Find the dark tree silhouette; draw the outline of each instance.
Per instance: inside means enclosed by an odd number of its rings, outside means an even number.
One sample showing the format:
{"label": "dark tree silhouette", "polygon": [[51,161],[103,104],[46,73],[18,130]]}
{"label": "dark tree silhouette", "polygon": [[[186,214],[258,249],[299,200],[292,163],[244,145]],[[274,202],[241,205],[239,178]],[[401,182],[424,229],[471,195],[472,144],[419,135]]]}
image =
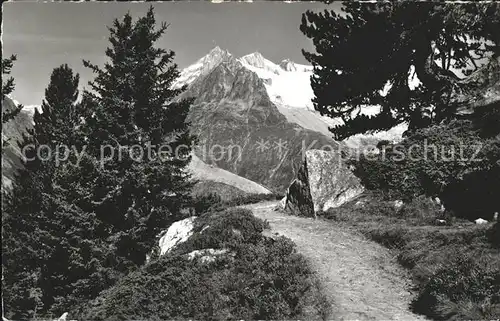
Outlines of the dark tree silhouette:
{"label": "dark tree silhouette", "polygon": [[[91,215],[87,215],[65,201],[65,196],[58,188],[58,171],[62,170],[56,165],[56,152],[58,146],[70,144],[77,125],[78,115],[76,104],[78,93],[78,76],[65,64],[53,70],[42,106],[43,113],[35,111],[33,128],[28,130],[19,146],[23,153],[23,166],[15,176],[12,191],[3,197],[3,227],[2,261],[5,279],[3,285],[8,315],[18,319],[33,318],[36,314],[46,312],[58,297],[71,293],[69,279],[77,277],[68,274],[68,270],[82,264],[89,259],[78,255],[78,247],[85,247],[82,242],[82,231],[87,225],[92,224]],[[75,232],[68,236],[68,231]]]}
{"label": "dark tree silhouette", "polygon": [[[84,93],[84,105],[87,112],[83,129],[87,138],[87,153],[101,162],[97,177],[89,187],[93,190],[87,204],[81,205],[89,211],[95,212],[99,219],[105,222],[117,248],[117,253],[134,264],[142,264],[153,245],[157,234],[181,216],[180,210],[190,199],[190,184],[188,174],[183,170],[189,162],[190,147],[193,138],[189,133],[186,117],[192,100],[175,100],[184,89],[172,89],[171,85],[179,75],[177,65],[172,62],[175,53],[154,46],[168,27],[163,23],[159,29],[155,29],[156,22],[152,6],[145,16],[133,23],[131,15],[126,14],[122,20],[115,20],[110,30],[110,46],[105,52],[110,61],[103,69],[84,60],[84,64],[97,75],[90,85],[93,91]],[[169,145],[172,151],[178,150],[177,155],[160,155],[159,145]],[[136,146],[128,152],[120,152],[120,146]],[[103,156],[100,152],[105,145]]]}
{"label": "dark tree silhouette", "polygon": [[[344,124],[331,128],[337,140],[359,133],[388,129],[399,123],[408,122],[411,128],[419,128],[453,118],[457,107],[453,102],[453,95],[466,89],[461,86],[459,69],[466,75],[477,69],[479,61],[489,56],[499,54],[500,7],[499,3],[465,3],[405,2],[379,3],[345,2],[341,14],[327,10],[317,13],[309,11],[302,16],[301,31],[313,41],[317,53],[303,51],[304,57],[315,66],[311,82],[316,96],[314,106],[321,114],[344,119]],[[380,112],[372,117],[360,114],[361,108],[367,105],[380,105]],[[422,84],[416,88],[411,88],[409,78],[417,76]]]}
{"label": "dark tree silhouette", "polygon": [[[8,58],[2,59],[2,117],[2,124],[4,124],[15,118],[21,111],[24,106],[20,104],[13,107],[9,104],[5,103],[6,97],[14,91],[15,85],[15,81],[13,77],[9,77],[14,63],[17,59],[16,55],[12,55]],[[9,139],[2,138],[2,152],[9,142]]]}

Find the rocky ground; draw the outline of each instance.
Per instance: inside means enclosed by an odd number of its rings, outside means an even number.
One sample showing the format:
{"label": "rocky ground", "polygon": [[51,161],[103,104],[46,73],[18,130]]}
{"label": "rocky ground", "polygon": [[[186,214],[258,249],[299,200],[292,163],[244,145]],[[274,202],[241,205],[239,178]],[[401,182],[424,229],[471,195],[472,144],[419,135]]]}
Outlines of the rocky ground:
{"label": "rocky ground", "polygon": [[423,317],[415,314],[408,310],[412,295],[410,291],[409,277],[386,248],[367,239],[355,232],[323,220],[302,217],[290,216],[274,210],[278,202],[266,202],[245,206],[252,210],[255,216],[269,221],[271,228],[271,232],[286,236],[293,240],[297,245],[299,252],[308,257],[323,283],[325,291],[333,306],[332,315],[327,319],[344,320],[427,320]]}

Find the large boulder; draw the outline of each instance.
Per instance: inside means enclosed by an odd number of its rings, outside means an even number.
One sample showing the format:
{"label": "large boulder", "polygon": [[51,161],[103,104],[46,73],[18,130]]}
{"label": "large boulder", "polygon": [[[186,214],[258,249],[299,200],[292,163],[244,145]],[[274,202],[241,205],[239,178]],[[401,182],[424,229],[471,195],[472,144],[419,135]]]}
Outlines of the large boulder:
{"label": "large boulder", "polygon": [[184,242],[193,234],[194,222],[197,216],[193,216],[180,221],[175,222],[170,226],[166,232],[160,239],[158,244],[160,251],[160,255],[164,255],[180,244]]}
{"label": "large boulder", "polygon": [[298,171],[297,176],[292,182],[289,187],[286,194],[283,204],[285,210],[290,213],[294,215],[303,216],[315,216],[314,204],[312,198],[309,182],[309,175],[308,170],[307,161],[305,161]]}
{"label": "large boulder", "polygon": [[309,216],[314,217],[316,212],[326,210],[337,207],[351,200],[362,193],[364,189],[359,180],[343,162],[339,153],[330,151],[318,150],[309,150],[305,152],[305,158],[297,174],[297,176],[288,189],[284,202],[284,210],[294,215]]}

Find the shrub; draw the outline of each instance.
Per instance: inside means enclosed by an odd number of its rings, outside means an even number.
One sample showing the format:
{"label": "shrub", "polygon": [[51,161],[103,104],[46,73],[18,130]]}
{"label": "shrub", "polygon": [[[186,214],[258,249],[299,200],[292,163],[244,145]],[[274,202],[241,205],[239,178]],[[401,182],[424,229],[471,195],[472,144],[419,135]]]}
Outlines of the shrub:
{"label": "shrub", "polygon": [[212,208],[217,208],[221,206],[222,202],[220,196],[214,193],[208,193],[210,194],[203,195],[199,195],[193,198],[193,206],[194,210],[197,215],[204,213],[208,211]]}
{"label": "shrub", "polygon": [[196,182],[192,188],[191,195],[195,198],[205,195],[210,194],[215,194],[219,196],[223,202],[230,200],[236,197],[245,195],[247,193],[240,189],[234,186],[220,182],[215,181],[211,180],[202,180]]}
{"label": "shrub", "polygon": [[226,208],[268,201],[278,200],[282,198],[282,195],[273,193],[269,194],[251,194],[239,195],[225,201],[222,200],[220,196],[216,193],[209,193],[202,195],[196,195],[193,199],[193,206],[195,213],[200,214],[212,211],[221,211]]}
{"label": "shrub", "polygon": [[320,211],[317,215],[331,220],[349,222],[356,225],[359,223],[364,224],[368,222],[376,223],[377,222],[385,224],[390,223],[402,223],[410,225],[435,225],[437,219],[446,219],[451,222],[449,218],[446,214],[441,212],[440,206],[427,197],[421,196],[406,202],[399,208],[395,207],[395,202],[391,200],[388,196],[377,192],[365,192],[362,196],[337,208],[332,208],[326,211]]}
{"label": "shrub", "polygon": [[496,222],[492,227],[489,232],[489,240],[492,245],[497,248],[500,248],[500,222]]}
{"label": "shrub", "polygon": [[[223,320],[234,319],[262,319],[319,318],[325,314],[325,301],[321,294],[314,274],[303,256],[297,253],[294,243],[289,239],[282,237],[274,239],[262,236],[261,232],[266,226],[265,222],[254,217],[249,210],[234,208],[219,212],[208,212],[195,221],[194,233],[189,240],[170,253],[152,261],[124,278],[115,286],[105,291],[81,312],[79,318],[91,320],[116,320],[145,319],[150,320],[183,319]],[[195,258],[191,260],[185,255],[193,249],[210,248],[230,248],[230,253],[218,256],[211,264]]]}
{"label": "shrub", "polygon": [[456,216],[472,219],[480,217],[489,219],[495,211],[500,210],[500,200],[496,195],[500,180],[500,142],[497,138],[483,137],[482,132],[476,128],[474,122],[461,120],[444,125],[437,125],[415,131],[409,134],[400,144],[392,145],[380,145],[381,152],[377,158],[365,156],[349,162],[355,166],[355,173],[361,180],[364,186],[371,190],[380,190],[394,198],[402,199],[408,201],[420,195],[439,196],[443,202],[446,208],[454,212]]}
{"label": "shrub", "polygon": [[500,271],[500,253],[492,247],[488,240],[492,228],[474,225],[467,228],[445,227],[415,227],[398,224],[366,228],[364,232],[372,239],[396,251],[399,263],[410,270],[416,283],[417,297],[413,304],[413,308],[417,313],[424,314],[438,320],[491,319],[498,318],[500,305],[499,297]]}
{"label": "shrub", "polygon": [[231,208],[222,211],[214,212],[209,212],[197,219],[193,231],[193,235],[185,242],[181,244],[174,250],[178,253],[186,253],[195,250],[210,248],[219,249],[227,248],[234,249],[238,249],[242,244],[247,243],[255,244],[262,239],[262,231],[269,226],[267,222],[255,217],[250,210],[239,208]]}
{"label": "shrub", "polygon": [[445,213],[441,211],[441,206],[435,203],[431,198],[423,196],[419,196],[403,204],[403,205],[398,213],[400,217],[411,221],[418,224],[414,225],[435,225],[437,219],[446,220],[447,224],[451,224],[453,222],[452,217],[448,216],[448,212]]}
{"label": "shrub", "polygon": [[237,206],[249,204],[256,203],[264,201],[269,201],[280,200],[284,196],[279,194],[274,193],[266,194],[260,193],[262,194],[250,194],[238,197],[235,198],[225,203],[226,205],[231,206]]}
{"label": "shrub", "polygon": [[437,271],[422,288],[414,304],[415,309],[437,319],[448,320],[491,320],[500,317],[500,261],[488,255],[480,257],[472,257],[466,254],[462,254]]}
{"label": "shrub", "polygon": [[[320,214],[327,218],[353,226],[371,239],[393,250],[399,263],[410,271],[415,283],[417,297],[413,304],[414,311],[438,320],[463,320],[496,319],[500,316],[499,287],[500,281],[499,222],[492,225],[476,225],[467,221],[459,221],[446,216],[433,201],[425,197],[418,197],[406,203],[398,210],[394,208],[393,203],[379,193],[367,192],[356,200],[347,203],[338,208],[329,210]],[[444,218],[449,222],[447,226],[434,226],[433,222],[438,218]]]}

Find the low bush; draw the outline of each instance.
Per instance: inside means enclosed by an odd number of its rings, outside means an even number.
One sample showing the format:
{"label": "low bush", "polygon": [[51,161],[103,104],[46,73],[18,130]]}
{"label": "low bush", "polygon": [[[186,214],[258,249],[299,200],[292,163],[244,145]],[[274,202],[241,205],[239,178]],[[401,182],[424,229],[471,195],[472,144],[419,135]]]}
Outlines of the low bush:
{"label": "low bush", "polygon": [[497,319],[500,315],[500,260],[492,255],[483,255],[477,258],[465,252],[451,258],[450,262],[433,274],[420,290],[418,296],[413,305],[415,310],[439,320],[490,320]]}
{"label": "low bush", "polygon": [[413,305],[415,312],[423,314],[437,320],[488,320],[500,317],[500,253],[492,245],[488,236],[494,227],[482,226],[471,226],[467,228],[447,227],[415,227],[396,225],[367,229],[363,230],[370,238],[396,251],[398,262],[411,271],[416,285],[417,297]]}
{"label": "low bush", "polygon": [[193,197],[193,203],[192,201],[194,211],[198,215],[204,213],[208,211],[212,208],[215,208],[221,206],[222,202],[220,196],[214,193],[210,193],[208,194],[202,195],[198,195],[195,197]]}
{"label": "low bush", "polygon": [[255,244],[265,237],[261,234],[265,228],[269,227],[268,223],[255,217],[250,210],[241,208],[231,208],[225,210],[206,213],[198,218],[195,222],[192,236],[185,242],[181,244],[174,250],[178,253],[187,253],[196,250],[211,248],[218,249],[237,249],[243,244]]}
{"label": "low bush", "polygon": [[[398,208],[394,206],[394,202],[380,194],[368,192],[361,197],[338,208],[319,213],[324,218],[335,220],[341,224],[355,228],[371,239],[391,249],[395,254],[399,263],[410,271],[416,287],[417,296],[412,306],[416,313],[424,314],[436,320],[491,320],[500,318],[500,251],[500,224],[476,225],[468,221],[460,221],[441,212],[440,206],[428,198],[418,197]],[[435,226],[436,219],[443,219],[447,222],[446,226]]]}
{"label": "low bush", "polygon": [[500,222],[497,222],[491,229],[489,233],[489,240],[492,245],[497,248],[500,248]]}
{"label": "low bush", "polygon": [[236,196],[228,200],[223,201],[219,195],[215,193],[210,193],[203,195],[198,195],[193,198],[193,208],[196,214],[199,215],[211,211],[221,211],[227,208],[244,205],[256,203],[266,201],[272,201],[281,199],[283,197],[282,195],[273,193],[269,194],[249,194]]}
{"label": "low bush", "polygon": [[256,203],[264,201],[270,201],[279,200],[284,197],[282,196],[284,195],[274,193],[266,194],[260,193],[262,194],[250,194],[243,196],[234,198],[234,199],[227,202],[225,204],[229,206],[237,206],[249,204]]}
{"label": "low bush", "polygon": [[459,217],[473,219],[480,217],[490,220],[495,211],[500,211],[500,200],[497,195],[500,184],[500,141],[497,137],[484,136],[482,130],[472,121],[459,120],[446,124],[432,126],[409,133],[405,139],[399,144],[383,144],[379,146],[380,151],[378,155],[364,156],[357,160],[348,161],[355,167],[355,173],[367,189],[382,191],[394,198],[409,201],[421,195],[438,196],[443,202],[445,207]]}
{"label": "low bush", "polygon": [[390,199],[388,195],[375,192],[365,192],[362,196],[339,207],[317,213],[318,216],[331,220],[343,222],[348,222],[355,225],[360,224],[364,226],[369,222],[374,224],[381,223],[385,224],[390,223],[397,223],[406,224],[414,226],[423,225],[435,225],[437,219],[445,219],[451,222],[452,221],[448,215],[442,212],[440,206],[429,198],[421,196],[402,204],[398,207],[395,201]]}
{"label": "low bush", "polygon": [[236,197],[245,195],[248,193],[234,186],[220,182],[215,181],[211,180],[202,180],[196,182],[192,188],[191,193],[192,197],[195,198],[209,194],[215,194],[221,198],[221,201],[227,201],[232,199]]}
{"label": "low bush", "polygon": [[[124,278],[115,286],[105,291],[80,314],[79,318],[89,320],[120,320],[143,319],[151,320],[184,319],[222,320],[235,319],[320,319],[326,315],[328,308],[322,295],[315,276],[304,257],[297,253],[294,243],[289,239],[282,237],[276,239],[265,237],[261,233],[266,226],[265,222],[254,217],[249,210],[232,208],[221,212],[208,212],[195,221],[195,230],[192,237],[170,253],[152,261]],[[189,258],[186,254],[193,250],[204,248],[230,249],[229,253],[220,255],[212,262]]]}

